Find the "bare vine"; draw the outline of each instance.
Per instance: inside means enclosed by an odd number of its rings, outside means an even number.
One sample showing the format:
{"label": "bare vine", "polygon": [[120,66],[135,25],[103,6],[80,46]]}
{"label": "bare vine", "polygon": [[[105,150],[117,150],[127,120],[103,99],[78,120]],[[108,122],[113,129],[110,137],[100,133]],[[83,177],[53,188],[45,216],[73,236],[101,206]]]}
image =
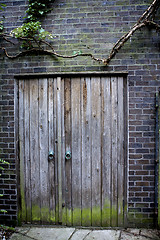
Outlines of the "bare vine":
{"label": "bare vine", "polygon": [[[72,55],[62,55],[56,52],[53,47],[46,39],[48,32],[45,33],[45,37],[39,40],[36,39],[32,33],[26,37],[20,36],[16,37],[14,34],[10,35],[3,33],[0,34],[1,37],[6,41],[12,44],[16,44],[14,42],[10,40],[11,36],[14,40],[16,38],[19,40],[23,41],[25,40],[28,44],[28,46],[32,42],[34,42],[35,46],[31,47],[18,53],[14,55],[10,55],[5,47],[0,47],[4,52],[7,58],[13,59],[32,53],[37,53],[49,55],[54,56],[60,58],[75,58],[79,56],[87,57],[85,56],[87,56],[91,58],[96,61],[101,62],[107,66],[110,62],[119,51],[124,45],[133,35],[136,31],[141,29],[145,27],[147,27],[157,30],[155,31],[160,31],[160,25],[155,22],[154,18],[157,11],[160,6],[160,1],[158,0],[153,0],[153,1],[143,14],[140,17],[136,23],[132,26],[130,30],[121,37],[114,45],[108,57],[106,58],[96,58],[93,54],[89,53],[84,53],[78,52]],[[44,49],[44,46],[48,46],[49,50]],[[40,28],[37,28],[36,31],[40,30]]]}

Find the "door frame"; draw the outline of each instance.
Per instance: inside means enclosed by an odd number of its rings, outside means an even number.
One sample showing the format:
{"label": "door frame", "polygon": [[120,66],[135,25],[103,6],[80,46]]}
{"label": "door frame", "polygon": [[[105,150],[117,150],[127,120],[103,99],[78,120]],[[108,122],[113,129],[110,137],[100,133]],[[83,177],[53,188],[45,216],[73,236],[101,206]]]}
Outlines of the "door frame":
{"label": "door frame", "polygon": [[129,132],[128,125],[128,108],[129,110],[128,103],[128,83],[127,78],[128,72],[124,71],[125,72],[64,72],[46,73],[24,74],[19,74],[14,76],[15,80],[14,89],[14,109],[15,131],[15,153],[16,165],[17,187],[17,201],[18,209],[17,211],[18,225],[21,225],[21,199],[20,178],[20,170],[19,149],[19,136],[18,138],[19,132],[19,118],[18,114],[19,106],[18,85],[19,80],[23,80],[41,78],[50,78],[61,77],[59,78],[68,77],[83,77],[104,76],[113,77],[111,76],[123,77],[125,89],[124,101],[126,102],[125,106],[126,106],[124,115],[125,114],[126,118],[124,120],[124,126],[126,126],[126,129],[124,139],[124,158],[125,156],[124,163],[124,200],[123,204],[124,214],[124,224],[123,228],[128,226],[127,220],[128,208],[127,202],[128,194],[128,166],[129,168],[128,159],[128,136]]}

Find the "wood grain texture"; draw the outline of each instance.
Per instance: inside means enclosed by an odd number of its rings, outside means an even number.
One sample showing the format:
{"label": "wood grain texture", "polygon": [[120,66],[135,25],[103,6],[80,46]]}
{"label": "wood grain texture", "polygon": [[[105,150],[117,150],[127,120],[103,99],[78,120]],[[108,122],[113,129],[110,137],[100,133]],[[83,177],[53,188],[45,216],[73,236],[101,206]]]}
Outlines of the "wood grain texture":
{"label": "wood grain texture", "polygon": [[48,102],[48,95],[47,97],[48,89],[48,83],[47,79],[40,79],[39,82],[39,124],[38,122],[39,130],[39,151],[40,171],[40,182],[39,180],[40,188],[41,210],[41,221],[43,225],[45,222],[49,222],[49,188],[48,169]]}
{"label": "wood grain texture", "polygon": [[35,222],[40,223],[41,217],[40,209],[41,209],[40,189],[40,171],[39,152],[39,104],[38,87],[39,85],[38,80],[35,80],[30,82],[30,151],[31,171],[31,184],[32,204],[32,208],[31,212],[32,216],[32,222]]}
{"label": "wood grain texture", "polygon": [[[55,133],[56,129],[54,127],[54,119],[56,115],[55,111],[54,96],[54,79],[50,78],[49,80],[48,78],[48,152],[51,151],[53,151],[55,155]],[[54,224],[56,222],[55,218],[56,214],[56,194],[55,175],[55,156],[54,154],[54,159],[48,162],[49,166],[48,165],[49,169],[49,222]]]}
{"label": "wood grain texture", "polygon": [[118,214],[118,226],[122,227],[124,224],[124,212],[123,208],[124,194],[124,144],[123,146],[124,138],[124,100],[123,95],[124,97],[123,86],[123,79],[122,77],[118,77],[117,80],[118,85],[117,94],[118,99],[117,114],[118,118],[117,127],[117,153],[118,151],[117,158],[117,169],[118,187],[117,185],[118,191],[118,204],[117,208]]}
{"label": "wood grain texture", "polygon": [[[127,146],[123,141],[127,141],[127,85],[123,77],[111,76],[104,76],[98,77],[84,76],[82,77],[61,77],[24,80],[19,80],[19,143],[21,198],[21,217],[24,222],[61,224],[71,226],[83,226],[122,227],[124,224],[124,200],[126,204],[126,187],[125,183],[126,175],[126,168]],[[72,158],[68,160],[64,158],[66,151],[71,151]],[[48,153],[52,150],[55,154],[54,158],[49,162]]]}
{"label": "wood grain texture", "polygon": [[111,126],[112,122],[111,101],[111,82],[109,77],[105,78],[101,78],[102,84],[102,135],[102,226],[106,227],[110,226],[111,216],[111,167],[112,161],[111,156],[112,158],[111,151],[111,132],[112,134]]}
{"label": "wood grain texture", "polygon": [[20,167],[20,183],[21,187],[20,191],[21,195],[21,218],[22,222],[25,222],[26,220],[26,203],[25,199],[26,199],[25,191],[27,187],[26,184],[26,174],[25,161],[25,157],[24,153],[25,149],[24,138],[24,81],[22,80],[23,81],[19,81],[19,149]]}
{"label": "wood grain texture", "polygon": [[[72,140],[71,136],[72,132],[71,123],[71,82],[70,78],[66,78],[64,82],[65,82],[64,93],[64,118],[65,136],[65,151],[71,151],[72,147]],[[72,224],[72,157],[70,160],[66,160],[65,158],[65,201],[66,219],[66,224],[67,226],[71,226]]]}
{"label": "wood grain texture", "polygon": [[92,168],[92,215],[92,226],[101,226],[101,95],[100,78],[96,77],[98,78],[92,78],[91,81],[91,106],[92,110],[91,117],[91,122],[92,140],[91,144],[92,148],[91,147],[92,154],[92,158],[91,162]]}
{"label": "wood grain texture", "polygon": [[58,206],[59,202],[59,198],[58,181],[58,116],[57,118],[58,107],[57,102],[58,104],[57,95],[57,78],[54,78],[54,84],[53,82],[54,87],[53,92],[54,92],[53,96],[54,94],[54,121],[55,143],[54,142],[55,146],[55,187],[56,185],[55,192],[55,201],[56,205],[55,214],[55,221],[57,225],[59,222],[59,210]]}
{"label": "wood grain texture", "polygon": [[24,81],[24,139],[25,145],[24,143],[25,148],[24,155],[26,160],[25,163],[25,167],[26,185],[26,204],[27,214],[26,218],[27,222],[31,222],[31,175],[30,168],[31,170],[30,153],[30,110],[29,112],[30,106],[30,81]]}
{"label": "wood grain texture", "polygon": [[58,215],[59,213],[58,219],[59,223],[62,223],[62,134],[61,129],[62,131],[61,113],[61,83],[61,79],[59,76],[57,79],[57,131],[58,149],[58,153],[57,157],[58,165]]}
{"label": "wood grain texture", "polygon": [[118,178],[117,171],[117,157],[119,153],[118,154],[117,143],[117,106],[118,102],[117,95],[117,79],[116,77],[112,77],[111,80],[111,87],[112,95],[111,99],[112,109],[112,120],[111,118],[112,124],[112,135],[111,140],[112,157],[111,174],[112,172],[111,189],[112,198],[111,213],[112,217],[111,218],[111,226],[113,227],[117,226],[117,208],[118,194],[118,190],[117,186],[118,182],[117,176]]}
{"label": "wood grain texture", "polygon": [[80,226],[81,224],[81,112],[80,91],[81,85],[80,87],[81,82],[80,78],[76,78],[71,80],[71,106],[72,126],[72,154],[72,199],[73,219],[73,225],[75,225]]}
{"label": "wood grain texture", "polygon": [[65,112],[65,106],[64,91],[65,86],[64,84],[64,80],[62,77],[61,82],[61,133],[62,151],[61,155],[62,153],[62,225],[66,225],[67,216],[66,212],[65,203],[65,187],[66,181],[65,164],[65,120],[64,116]]}
{"label": "wood grain texture", "polygon": [[[90,78],[82,78],[81,81],[81,95],[82,115],[82,176],[81,174],[82,182],[82,226],[91,226],[91,175],[91,130],[92,132],[91,125],[91,82]],[[87,208],[87,212],[86,214],[86,210]]]}

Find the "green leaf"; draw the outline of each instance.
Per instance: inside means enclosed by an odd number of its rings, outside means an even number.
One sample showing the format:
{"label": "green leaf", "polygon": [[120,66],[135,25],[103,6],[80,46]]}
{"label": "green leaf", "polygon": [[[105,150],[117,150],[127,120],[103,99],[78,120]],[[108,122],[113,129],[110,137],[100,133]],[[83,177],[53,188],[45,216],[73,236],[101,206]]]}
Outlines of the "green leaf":
{"label": "green leaf", "polygon": [[44,11],[39,11],[39,12],[42,16],[44,13]]}
{"label": "green leaf", "polygon": [[2,209],[1,208],[0,212],[7,213],[7,211]]}
{"label": "green leaf", "polygon": [[6,7],[6,4],[1,3],[1,6]]}

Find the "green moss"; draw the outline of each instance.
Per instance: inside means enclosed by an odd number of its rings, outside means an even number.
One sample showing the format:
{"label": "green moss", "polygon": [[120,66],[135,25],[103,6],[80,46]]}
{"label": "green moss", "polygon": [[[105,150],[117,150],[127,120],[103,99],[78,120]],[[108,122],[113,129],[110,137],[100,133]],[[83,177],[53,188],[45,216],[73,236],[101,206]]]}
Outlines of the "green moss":
{"label": "green moss", "polygon": [[40,215],[40,211],[41,211],[39,206],[37,205],[33,205],[32,208],[32,221],[40,221],[41,220]]}
{"label": "green moss", "polygon": [[48,213],[50,213],[50,221],[51,223],[55,223],[56,221],[55,215],[55,211],[53,210],[52,210]]}
{"label": "green moss", "polygon": [[101,226],[101,208],[98,206],[96,206],[92,208],[92,226]]}
{"label": "green moss", "polygon": [[41,208],[41,220],[42,218],[44,222],[50,222],[50,212],[48,207],[45,207]]}
{"label": "green moss", "polygon": [[67,218],[66,216],[66,222],[67,226],[72,226],[72,213],[71,209],[66,209],[66,214]]}
{"label": "green moss", "polygon": [[[116,205],[110,205],[110,201],[106,200],[104,204],[102,209],[98,206],[93,206],[91,209],[90,207],[81,209],[81,208],[68,209],[64,207],[62,210],[62,223],[63,225],[72,226],[96,226],[94,227],[100,226],[104,227],[117,226],[119,223],[119,226],[123,226],[123,217],[124,213],[123,208],[120,204],[118,211]],[[26,208],[24,205],[22,209],[25,209],[26,209],[27,213],[27,217],[30,213],[30,220],[32,223],[37,222],[46,222],[56,224],[60,223],[59,222],[59,213],[58,206],[56,206],[56,210],[54,211],[55,210],[50,211],[48,207],[41,207],[37,205],[32,205],[32,209]],[[22,221],[26,222],[27,221],[26,217],[26,213],[22,214],[23,210],[22,211],[20,215]]]}
{"label": "green moss", "polygon": [[90,226],[91,224],[92,217],[91,214],[91,209],[85,209],[87,208],[83,209],[82,210],[82,226]]}
{"label": "green moss", "polygon": [[102,226],[105,227],[109,227],[110,226],[111,216],[111,206],[109,201],[107,200],[106,200],[104,205],[102,209]]}

